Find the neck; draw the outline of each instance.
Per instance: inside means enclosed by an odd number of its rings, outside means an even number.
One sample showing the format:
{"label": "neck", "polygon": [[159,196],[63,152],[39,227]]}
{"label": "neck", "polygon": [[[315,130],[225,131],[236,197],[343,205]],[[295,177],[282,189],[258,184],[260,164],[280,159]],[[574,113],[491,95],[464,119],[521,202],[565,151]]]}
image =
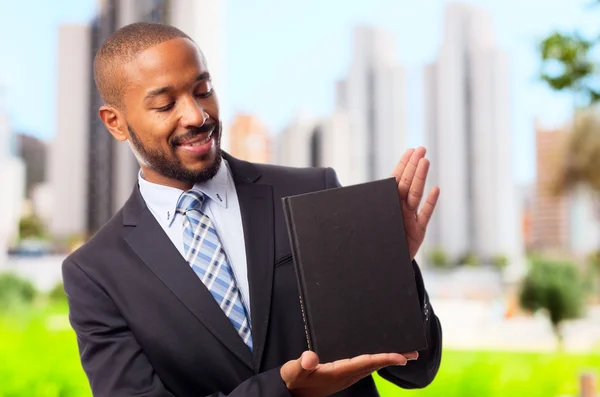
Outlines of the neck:
{"label": "neck", "polygon": [[193,183],[188,182],[169,178],[157,172],[150,168],[145,166],[141,166],[142,173],[142,177],[147,181],[153,183],[175,188],[182,190],[188,190],[193,187]]}

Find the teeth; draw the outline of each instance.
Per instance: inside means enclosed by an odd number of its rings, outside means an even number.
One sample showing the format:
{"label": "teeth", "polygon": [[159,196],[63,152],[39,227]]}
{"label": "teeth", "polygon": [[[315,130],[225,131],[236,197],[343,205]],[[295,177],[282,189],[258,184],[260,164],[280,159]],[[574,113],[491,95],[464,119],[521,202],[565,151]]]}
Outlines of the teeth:
{"label": "teeth", "polygon": [[205,140],[193,143],[188,145],[189,146],[199,146],[205,144],[211,139],[212,135],[212,130],[205,139]]}

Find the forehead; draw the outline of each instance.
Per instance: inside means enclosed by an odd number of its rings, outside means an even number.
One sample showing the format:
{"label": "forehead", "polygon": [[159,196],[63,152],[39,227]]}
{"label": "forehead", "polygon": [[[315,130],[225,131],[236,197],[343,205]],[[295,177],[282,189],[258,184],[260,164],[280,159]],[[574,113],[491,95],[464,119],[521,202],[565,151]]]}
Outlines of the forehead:
{"label": "forehead", "polygon": [[204,58],[197,46],[190,39],[178,38],[163,42],[147,49],[123,66],[124,77],[128,87],[126,91],[140,91],[168,86],[176,87],[194,81],[199,74],[208,72]]}

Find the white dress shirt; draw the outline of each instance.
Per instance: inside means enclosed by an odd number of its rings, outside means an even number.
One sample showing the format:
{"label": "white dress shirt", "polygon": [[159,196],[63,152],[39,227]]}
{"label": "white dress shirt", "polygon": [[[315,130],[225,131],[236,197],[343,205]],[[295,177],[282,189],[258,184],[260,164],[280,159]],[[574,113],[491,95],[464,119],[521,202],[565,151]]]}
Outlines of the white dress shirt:
{"label": "white dress shirt", "polygon": [[[215,177],[204,183],[198,183],[194,187],[204,193],[207,201],[203,209],[204,213],[210,218],[218,234],[247,307],[250,311],[250,301],[246,253],[241,214],[238,198],[228,162],[224,159]],[[183,232],[183,215],[176,213],[176,207],[183,190],[152,183],[144,179],[140,170],[138,181],[141,194],[149,209],[179,252],[184,256]]]}

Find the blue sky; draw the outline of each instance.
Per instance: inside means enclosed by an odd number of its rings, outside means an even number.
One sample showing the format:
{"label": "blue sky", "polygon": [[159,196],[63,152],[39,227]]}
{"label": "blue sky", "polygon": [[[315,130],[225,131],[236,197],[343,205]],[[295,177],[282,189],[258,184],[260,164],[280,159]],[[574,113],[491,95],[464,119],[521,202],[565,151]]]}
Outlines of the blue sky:
{"label": "blue sky", "polygon": [[[441,35],[444,0],[371,0],[367,2],[352,0],[225,0],[224,29],[223,86],[218,88],[224,119],[230,120],[237,111],[251,112],[259,116],[274,132],[279,131],[300,108],[314,115],[326,115],[333,107],[334,82],[345,75],[350,58],[352,28],[358,24],[376,25],[394,32],[397,40],[397,58],[408,69],[409,143],[414,145],[423,143],[421,132],[423,104],[420,83],[422,66],[435,58]],[[554,29],[579,29],[594,34],[600,9],[593,13],[585,9],[586,1],[576,0],[471,0],[492,13],[498,44],[511,55],[512,128],[517,183],[530,182],[534,176],[534,146],[533,121],[536,116],[548,125],[555,125],[566,120],[569,114],[570,99],[550,92],[535,79],[538,65],[535,49],[538,39]],[[7,87],[9,111],[16,130],[29,132],[45,139],[51,138],[55,132],[55,122],[57,26],[61,23],[84,23],[90,20],[95,11],[96,0],[61,0],[49,6],[47,0],[5,1],[0,17],[0,53],[3,59],[0,65],[0,84]]]}

